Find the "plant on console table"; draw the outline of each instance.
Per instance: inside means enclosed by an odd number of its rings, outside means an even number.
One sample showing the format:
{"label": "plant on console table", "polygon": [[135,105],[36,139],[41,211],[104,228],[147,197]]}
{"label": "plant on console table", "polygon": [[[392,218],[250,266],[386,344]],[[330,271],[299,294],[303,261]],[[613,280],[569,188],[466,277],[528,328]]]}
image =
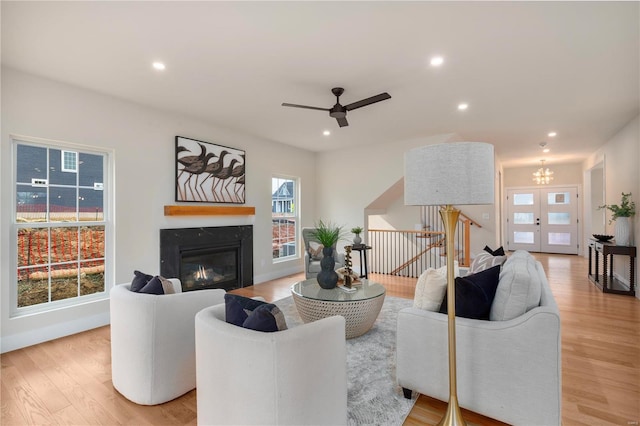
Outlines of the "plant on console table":
{"label": "plant on console table", "polygon": [[622,192],[621,205],[605,205],[599,206],[599,210],[605,208],[611,211],[612,213],[609,224],[615,220],[615,239],[616,245],[627,246],[628,247],[631,233],[631,223],[629,218],[635,215],[635,202],[630,200],[631,194]]}
{"label": "plant on console table", "polygon": [[335,270],[334,248],[338,241],[344,238],[345,234],[342,227],[329,222],[326,223],[321,220],[315,226],[315,230],[311,232],[311,236],[316,239],[323,245],[323,257],[321,261],[321,269],[316,278],[320,286],[325,289],[335,288],[338,281],[338,276]]}

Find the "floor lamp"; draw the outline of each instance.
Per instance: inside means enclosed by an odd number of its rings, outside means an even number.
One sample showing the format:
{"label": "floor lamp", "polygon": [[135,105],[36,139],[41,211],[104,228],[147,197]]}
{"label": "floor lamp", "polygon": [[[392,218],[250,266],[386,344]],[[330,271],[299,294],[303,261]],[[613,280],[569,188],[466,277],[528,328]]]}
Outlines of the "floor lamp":
{"label": "floor lamp", "polygon": [[457,394],[456,356],[455,311],[454,253],[455,231],[460,211],[453,205],[494,204],[494,150],[491,144],[476,142],[459,142],[430,145],[413,149],[405,153],[404,196],[406,205],[441,205],[440,214],[444,225],[446,246],[447,265],[448,331],[449,399],[447,411],[438,425],[466,425],[459,408]]}

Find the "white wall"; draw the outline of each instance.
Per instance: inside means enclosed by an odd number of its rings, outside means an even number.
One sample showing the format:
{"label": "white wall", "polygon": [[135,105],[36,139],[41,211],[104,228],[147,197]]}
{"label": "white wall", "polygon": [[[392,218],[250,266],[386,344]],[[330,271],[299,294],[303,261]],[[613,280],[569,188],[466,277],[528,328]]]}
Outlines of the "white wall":
{"label": "white wall", "polygon": [[[606,205],[621,203],[621,192],[632,192],[632,199],[636,204],[636,215],[632,218],[634,234],[632,244],[637,245],[640,240],[640,215],[637,210],[640,206],[640,173],[639,169],[640,159],[640,114],[620,130],[599,150],[588,158],[583,164],[583,170],[586,171],[604,159],[605,181],[605,201]],[[614,259],[614,273],[623,280],[628,280],[629,276],[628,260],[616,255]],[[611,212],[607,212],[606,234],[614,235],[614,223],[608,224]],[[638,291],[637,268],[636,269],[636,297],[640,299],[640,291]],[[585,237],[591,234],[586,229]]]}
{"label": "white wall", "polygon": [[[319,218],[330,219],[349,228],[355,225],[365,223],[364,209],[377,199],[388,188],[395,184],[404,176],[404,152],[418,146],[446,142],[455,140],[456,136],[449,134],[424,138],[358,148],[350,148],[320,153],[318,154],[316,166],[318,171],[318,197],[317,212]],[[345,170],[344,163],[336,161],[337,156],[341,158],[353,158],[352,170]]]}
{"label": "white wall", "polygon": [[[552,164],[554,165],[545,164],[545,168],[549,168],[553,173],[553,181],[549,184],[554,185],[581,185],[583,180],[583,168],[581,163],[566,163],[562,164]],[[533,179],[533,173],[537,171],[540,167],[539,163],[538,165],[532,166],[513,168],[504,168],[504,184],[505,188],[510,187],[526,186],[525,187],[535,186]]]}
{"label": "white wall", "polygon": [[[12,69],[2,68],[2,133],[0,187],[3,197],[0,212],[0,227],[3,231],[0,247],[0,268],[2,339],[2,352],[108,323],[108,299],[52,312],[14,318],[9,317],[9,293],[12,280],[8,231],[13,232],[10,196],[13,192],[11,185],[12,158],[10,148],[10,135],[22,135],[106,148],[115,152],[115,265],[110,274],[115,280],[107,286],[131,280],[134,268],[154,274],[159,272],[159,229],[165,228],[254,224],[254,282],[258,283],[303,270],[302,260],[271,264],[271,177],[274,173],[301,177],[301,216],[309,219],[301,225],[312,225],[316,207],[315,160],[314,153],[231,131],[205,122],[142,106],[90,91],[30,75]],[[174,204],[175,135],[183,136],[246,150],[246,205],[256,207],[256,217],[164,217],[163,206]]]}
{"label": "white wall", "polygon": [[[372,229],[412,230],[414,230],[415,224],[420,224],[420,206],[406,206],[404,203],[404,197],[402,193],[401,195],[392,201],[383,214],[368,217],[371,230]],[[377,223],[377,227],[373,225]]]}
{"label": "white wall", "polygon": [[[365,208],[374,206],[378,215],[391,214],[395,221],[412,229],[414,223],[420,223],[420,208],[403,205],[403,198],[385,200],[386,207],[381,206],[380,199],[386,188],[393,188],[404,175],[404,153],[413,148],[431,144],[462,141],[460,136],[453,134],[435,135],[435,136],[360,148],[352,148],[318,154],[317,165],[319,184],[317,209],[319,216],[350,227],[354,224],[366,223]],[[485,244],[494,245],[498,243],[496,220],[496,212],[500,210],[496,206],[463,206],[463,211],[481,224],[483,228],[472,227],[472,254],[482,250]],[[343,163],[335,161],[338,155],[342,158],[351,158],[356,159],[353,172],[345,172]],[[391,205],[393,212],[386,212]],[[500,167],[498,159],[495,166]],[[415,215],[414,219],[410,219],[410,215]],[[482,219],[487,214],[489,219]]]}

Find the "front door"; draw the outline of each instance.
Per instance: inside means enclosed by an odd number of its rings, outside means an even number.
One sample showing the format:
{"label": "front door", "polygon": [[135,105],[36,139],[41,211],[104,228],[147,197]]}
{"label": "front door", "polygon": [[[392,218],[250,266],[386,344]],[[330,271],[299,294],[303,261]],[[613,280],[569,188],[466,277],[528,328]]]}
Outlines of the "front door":
{"label": "front door", "polygon": [[573,254],[578,254],[578,247],[577,186],[569,186],[565,187],[521,188],[507,189],[508,216],[507,221],[507,247],[510,251],[521,249],[533,252],[539,252]]}

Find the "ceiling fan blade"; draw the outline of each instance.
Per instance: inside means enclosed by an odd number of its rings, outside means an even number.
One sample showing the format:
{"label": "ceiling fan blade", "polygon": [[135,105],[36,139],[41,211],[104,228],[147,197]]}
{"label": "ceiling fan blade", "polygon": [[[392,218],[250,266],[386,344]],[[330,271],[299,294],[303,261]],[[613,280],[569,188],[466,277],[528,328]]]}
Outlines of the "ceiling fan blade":
{"label": "ceiling fan blade", "polygon": [[309,106],[294,104],[286,103],[282,103],[282,106],[291,107],[301,108],[308,109],[325,111],[329,111],[331,109],[326,108],[322,108]]}
{"label": "ceiling fan blade", "polygon": [[348,111],[350,111],[359,108],[391,98],[391,96],[385,92],[350,104],[343,107]]}
{"label": "ceiling fan blade", "polygon": [[341,117],[343,118],[336,118],[337,121],[340,127],[344,127],[349,125],[347,120],[346,117]]}

